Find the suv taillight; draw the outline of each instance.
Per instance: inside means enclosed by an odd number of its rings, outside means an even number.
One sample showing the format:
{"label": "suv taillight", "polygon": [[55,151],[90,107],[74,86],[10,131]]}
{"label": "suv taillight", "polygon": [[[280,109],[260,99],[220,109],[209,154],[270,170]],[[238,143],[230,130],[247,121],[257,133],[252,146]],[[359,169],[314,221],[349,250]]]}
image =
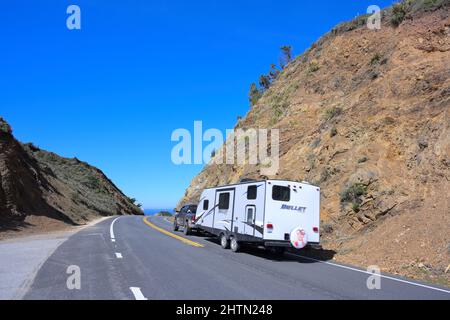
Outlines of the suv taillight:
{"label": "suv taillight", "polygon": [[196,215],[193,215],[192,218],[192,222],[195,222],[196,218]]}

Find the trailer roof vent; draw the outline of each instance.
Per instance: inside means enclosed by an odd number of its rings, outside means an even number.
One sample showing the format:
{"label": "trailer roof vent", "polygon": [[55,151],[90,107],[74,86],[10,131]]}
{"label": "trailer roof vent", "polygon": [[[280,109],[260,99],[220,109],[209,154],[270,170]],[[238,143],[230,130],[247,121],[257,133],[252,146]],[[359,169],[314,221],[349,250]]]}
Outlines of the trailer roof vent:
{"label": "trailer roof vent", "polygon": [[254,179],[246,178],[244,178],[240,180],[240,183],[255,182],[257,181]]}

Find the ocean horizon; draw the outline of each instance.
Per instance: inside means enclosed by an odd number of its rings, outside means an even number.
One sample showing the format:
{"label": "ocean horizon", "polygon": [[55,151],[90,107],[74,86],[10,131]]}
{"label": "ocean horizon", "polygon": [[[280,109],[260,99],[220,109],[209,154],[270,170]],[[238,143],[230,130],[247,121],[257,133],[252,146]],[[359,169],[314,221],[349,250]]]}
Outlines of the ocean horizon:
{"label": "ocean horizon", "polygon": [[173,213],[173,208],[171,209],[144,209],[144,214],[147,216],[151,216],[156,214],[157,213],[164,211],[166,211],[170,213]]}

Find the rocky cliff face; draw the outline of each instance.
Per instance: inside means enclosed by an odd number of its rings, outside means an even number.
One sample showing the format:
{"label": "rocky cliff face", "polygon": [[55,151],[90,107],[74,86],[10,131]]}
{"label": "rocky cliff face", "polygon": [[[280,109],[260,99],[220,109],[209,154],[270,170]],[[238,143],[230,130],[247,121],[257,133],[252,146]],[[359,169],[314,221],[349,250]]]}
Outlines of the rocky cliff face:
{"label": "rocky cliff face", "polygon": [[[289,64],[236,128],[276,128],[280,130],[280,170],[274,178],[307,181],[322,187],[322,229],[324,247],[336,251],[335,259],[365,266],[375,264],[387,271],[425,278],[449,280],[444,273],[450,259],[450,141],[450,1],[405,1],[401,6],[384,10],[381,30],[368,30],[364,17],[339,25],[319,40],[308,50]],[[206,187],[237,182],[243,177],[261,179],[260,166],[248,165],[216,165],[210,164],[193,180],[180,203],[196,201],[201,191]]]}
{"label": "rocky cliff face", "polygon": [[13,138],[11,128],[4,120],[0,118],[0,180],[1,184],[0,189],[0,206],[1,218],[7,218],[17,220],[28,214],[45,210],[45,202],[43,199],[43,190],[48,187],[47,181],[40,175],[39,167],[36,161],[30,157],[22,147],[20,143]]}
{"label": "rocky cliff face", "polygon": [[31,144],[23,145],[13,137],[11,127],[0,117],[0,229],[6,229],[12,224],[19,223],[29,216],[43,216],[74,224],[84,222],[99,216],[130,214],[142,214],[141,210],[112,183],[100,170],[76,159],[66,159],[49,152],[36,148]]}

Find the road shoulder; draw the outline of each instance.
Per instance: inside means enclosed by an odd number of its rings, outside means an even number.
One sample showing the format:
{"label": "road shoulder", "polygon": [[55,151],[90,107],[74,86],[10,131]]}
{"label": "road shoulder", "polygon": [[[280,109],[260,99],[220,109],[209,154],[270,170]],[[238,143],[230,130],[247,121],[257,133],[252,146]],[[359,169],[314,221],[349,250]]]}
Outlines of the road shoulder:
{"label": "road shoulder", "polygon": [[104,218],[94,220],[83,226],[71,228],[67,230],[30,236],[21,237],[0,241],[0,300],[21,300],[30,287],[38,271],[45,262],[55,251],[58,247],[73,235],[87,227],[97,224],[111,217],[102,217]]}

